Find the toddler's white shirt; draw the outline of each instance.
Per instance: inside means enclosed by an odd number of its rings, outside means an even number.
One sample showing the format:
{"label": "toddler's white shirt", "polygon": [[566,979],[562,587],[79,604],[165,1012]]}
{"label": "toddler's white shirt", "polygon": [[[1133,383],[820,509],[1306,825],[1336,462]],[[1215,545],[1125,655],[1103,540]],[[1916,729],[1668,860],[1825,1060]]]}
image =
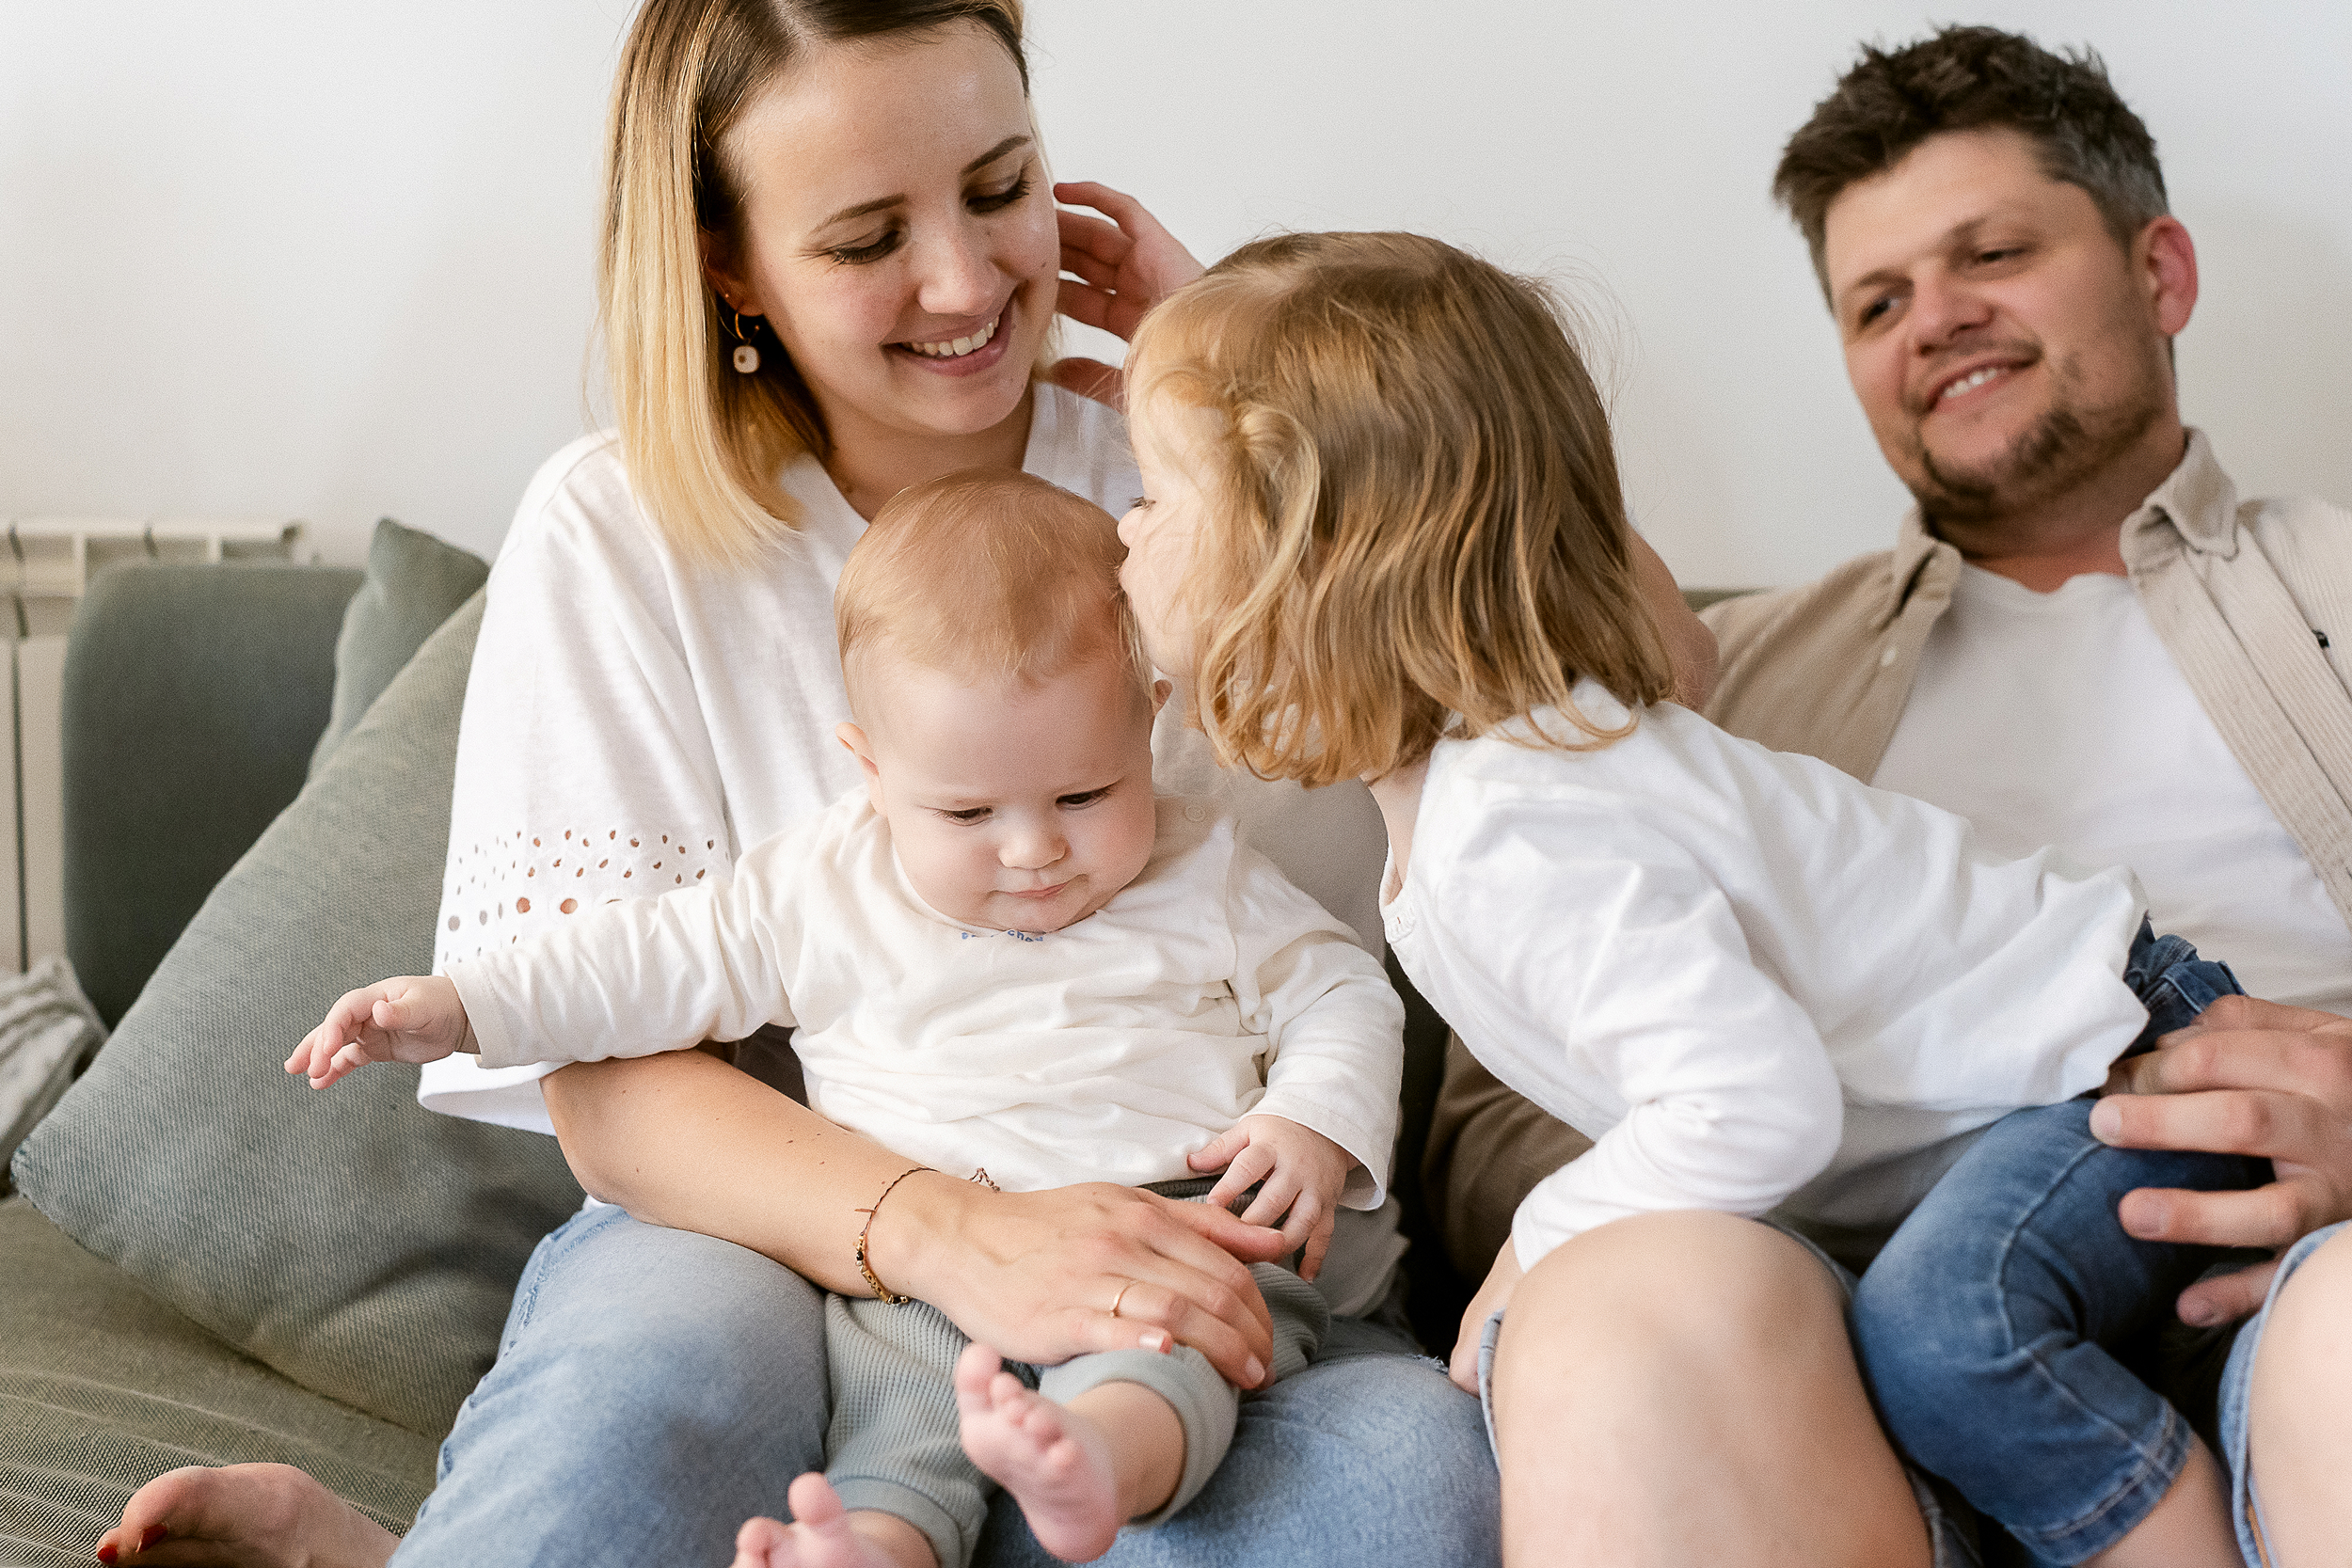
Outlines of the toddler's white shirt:
{"label": "toddler's white shirt", "polygon": [[1154,849],[1142,874],[1092,916],[1038,937],[961,925],[928,907],[902,873],[887,829],[860,787],[816,818],[751,847],[726,882],[584,908],[521,943],[493,948],[450,968],[489,1068],[645,1054],[792,1024],[814,1110],[916,1162],[961,1176],[982,1167],[1007,1190],[1037,1190],[1096,1180],[1136,1184],[1192,1177],[1184,1158],[1248,1114],[1279,1115],[1325,1134],[1360,1162],[1341,1201],[1359,1210],[1381,1205],[1397,1126],[1403,1008],[1380,967],[1345,927],[1242,841],[1233,822],[1197,799],[1160,799]]}
{"label": "toddler's white shirt", "polygon": [[[1574,752],[1516,745],[1501,735],[1440,744],[1431,758],[1402,886],[1382,911],[1390,941],[1417,987],[1499,1079],[1596,1141],[1593,1148],[1535,1187],[1516,1214],[1513,1236],[1525,1267],[1580,1231],[1631,1213],[1691,1208],[1758,1215],[1775,1208],[1841,1227],[1883,1226],[1909,1210],[1942,1163],[1922,1157],[2022,1106],[2054,1102],[2098,1085],[2147,1014],[2121,977],[2145,903],[2127,870],[2081,871],[2048,850],[2013,862],[1985,853],[1964,818],[1727,735],[1684,708],[1646,707],[1634,733],[1606,748]],[[1573,697],[1596,724],[1622,724],[1626,708],[1590,680]]]}

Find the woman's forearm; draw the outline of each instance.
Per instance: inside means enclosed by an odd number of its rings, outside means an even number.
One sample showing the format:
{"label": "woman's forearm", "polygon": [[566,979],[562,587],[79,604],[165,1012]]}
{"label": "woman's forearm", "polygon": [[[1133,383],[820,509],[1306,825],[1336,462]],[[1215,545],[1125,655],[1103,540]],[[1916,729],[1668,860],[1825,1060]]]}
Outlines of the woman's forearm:
{"label": "woman's forearm", "polygon": [[[914,1163],[840,1128],[749,1075],[701,1051],[569,1065],[541,1081],[543,1093],[564,1153],[583,1189],[649,1223],[707,1234],[759,1252],[826,1289],[853,1293],[866,1291],[852,1253],[868,1208],[886,1184]],[[911,1183],[901,1186],[890,1201],[918,1208]]]}
{"label": "woman's forearm", "polygon": [[[1266,1308],[1241,1259],[1270,1260],[1290,1249],[1279,1232],[1244,1225],[1229,1212],[1104,1182],[1037,1193],[993,1194],[947,1175],[925,1171],[898,1183],[871,1227],[867,1259],[885,1287],[934,1305],[968,1334],[1016,1360],[1056,1363],[1078,1353],[1133,1347],[1148,1333],[1199,1348],[1229,1381],[1253,1387],[1263,1378],[1272,1342]],[[551,1117],[574,1172],[587,1191],[646,1222],[709,1235],[758,1251],[818,1285],[850,1295],[868,1293],[854,1250],[870,1207],[914,1163],[842,1129],[725,1063],[696,1050],[566,1066],[540,1082]]]}

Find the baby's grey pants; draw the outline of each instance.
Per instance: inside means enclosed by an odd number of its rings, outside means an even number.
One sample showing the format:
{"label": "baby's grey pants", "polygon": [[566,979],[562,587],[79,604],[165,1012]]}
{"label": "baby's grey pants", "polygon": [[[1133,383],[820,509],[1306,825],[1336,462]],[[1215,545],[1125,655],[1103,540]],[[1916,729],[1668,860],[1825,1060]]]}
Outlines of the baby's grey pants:
{"label": "baby's grey pants", "polygon": [[[827,1433],[828,1479],[850,1510],[876,1510],[906,1520],[930,1539],[942,1568],[969,1568],[994,1488],[961,1447],[959,1414],[952,1387],[953,1367],[969,1339],[935,1308],[917,1301],[895,1307],[874,1298],[832,1295],[826,1299],[826,1336],[834,1410]],[[1204,1486],[1231,1444],[1240,1396],[1197,1350],[1180,1345],[1165,1354],[1137,1349],[1083,1355],[1051,1368],[1007,1362],[1007,1370],[1059,1404],[1106,1382],[1133,1382],[1155,1391],[1173,1407],[1184,1435],[1183,1477],[1166,1506],[1135,1525],[1154,1526],[1181,1510]],[[1276,1377],[1295,1376],[1312,1361],[1329,1326],[1330,1312],[1320,1291],[1287,1269],[1258,1263],[1250,1268],[1272,1317]],[[1161,1183],[1152,1190],[1187,1198],[1208,1191],[1211,1181]]]}

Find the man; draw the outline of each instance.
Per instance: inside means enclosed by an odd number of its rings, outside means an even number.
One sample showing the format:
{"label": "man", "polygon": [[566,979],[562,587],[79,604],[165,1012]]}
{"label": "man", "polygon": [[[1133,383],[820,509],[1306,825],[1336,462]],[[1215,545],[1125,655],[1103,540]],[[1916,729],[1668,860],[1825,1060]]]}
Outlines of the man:
{"label": "man", "polygon": [[[1723,673],[1708,713],[1728,730],[1965,814],[2000,853],[2057,843],[2081,861],[2133,865],[2149,892],[2153,924],[2232,963],[2258,1005],[2227,999],[2185,1037],[2122,1069],[2092,1125],[2108,1143],[2266,1155],[2279,1180],[2253,1194],[2132,1193],[2120,1217],[2139,1237],[2257,1249],[2272,1260],[2198,1284],[2178,1304],[2184,1323],[2207,1330],[2203,1354],[2169,1357],[2160,1379],[2221,1447],[2229,1479],[2201,1458],[2180,1484],[2235,1485],[2231,1513],[2246,1559],[2283,1568],[2342,1560],[2352,1524],[2338,1479],[2352,1457],[2352,1361],[2327,1327],[2351,1318],[2352,1021],[2352,514],[2312,500],[2240,502],[2208,443],[2180,421],[2170,350],[2197,299],[2194,246],[2168,207],[2153,142],[2090,55],[2065,58],[1992,28],[1951,28],[1899,52],[1867,51],[1787,146],[1774,188],[1807,240],[1855,389],[1886,459],[1918,501],[1892,550],[1856,560],[1811,586],[1714,606]],[[1525,1188],[1581,1149],[1583,1141],[1495,1084],[1456,1045],[1430,1160],[1463,1271],[1482,1275]],[[1616,1560],[1672,1557],[1673,1528],[1651,1521],[1614,1540]],[[1758,1535],[1806,1527],[1765,1499],[1748,1511]],[[2283,1254],[2296,1269],[2251,1337]],[[1835,1238],[1840,1256],[1867,1256],[1871,1238]],[[1711,1452],[1706,1434],[1652,1433]],[[2185,1494],[2175,1522],[2200,1545]],[[1669,1358],[1689,1347],[1614,1347]],[[2233,1334],[2248,1341],[2221,1377]]]}

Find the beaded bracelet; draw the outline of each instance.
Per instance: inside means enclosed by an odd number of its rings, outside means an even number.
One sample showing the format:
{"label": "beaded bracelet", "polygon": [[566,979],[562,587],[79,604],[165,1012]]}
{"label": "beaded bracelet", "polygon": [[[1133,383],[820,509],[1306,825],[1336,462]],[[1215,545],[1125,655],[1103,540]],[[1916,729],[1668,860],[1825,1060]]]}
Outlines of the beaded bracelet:
{"label": "beaded bracelet", "polygon": [[889,1291],[879,1278],[868,1260],[868,1235],[873,1219],[882,1203],[901,1181],[911,1175],[932,1170],[931,1167],[918,1165],[902,1172],[886,1184],[871,1207],[857,1211],[867,1216],[854,1247],[853,1255],[860,1273],[878,1300],[892,1306],[907,1305],[913,1298]]}
{"label": "beaded bracelet", "polygon": [[[877,1298],[886,1304],[896,1306],[907,1304],[914,1298],[889,1291],[877,1276],[868,1260],[868,1235],[873,1219],[882,1203],[900,1181],[914,1174],[926,1172],[935,1173],[934,1168],[917,1165],[902,1172],[886,1184],[871,1207],[855,1211],[867,1216],[854,1247],[853,1256],[862,1275]],[[969,1180],[992,1192],[1001,1191],[996,1182],[990,1178],[984,1167],[979,1167]]]}

